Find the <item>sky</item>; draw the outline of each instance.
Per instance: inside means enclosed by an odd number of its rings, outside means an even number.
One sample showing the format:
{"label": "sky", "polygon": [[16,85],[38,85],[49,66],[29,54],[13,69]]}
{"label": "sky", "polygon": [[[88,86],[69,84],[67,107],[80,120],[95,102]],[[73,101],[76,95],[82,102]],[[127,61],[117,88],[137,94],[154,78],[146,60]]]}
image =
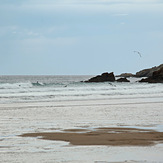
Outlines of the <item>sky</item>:
{"label": "sky", "polygon": [[[104,72],[113,72],[119,74],[126,72],[136,73],[137,71],[159,65],[163,63],[163,0],[0,0],[0,75],[92,75],[100,74]],[[140,52],[142,56],[141,58],[134,50]]]}

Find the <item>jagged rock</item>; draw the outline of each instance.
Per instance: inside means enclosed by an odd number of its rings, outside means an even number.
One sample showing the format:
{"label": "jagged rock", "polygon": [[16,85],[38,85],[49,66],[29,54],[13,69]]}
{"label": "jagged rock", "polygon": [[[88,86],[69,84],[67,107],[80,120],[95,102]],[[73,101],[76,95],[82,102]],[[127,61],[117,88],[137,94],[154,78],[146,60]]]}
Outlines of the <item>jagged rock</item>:
{"label": "jagged rock", "polygon": [[114,82],[115,81],[115,77],[113,72],[109,73],[108,72],[104,73],[95,77],[92,78],[87,81],[84,82],[105,82],[109,81]]}
{"label": "jagged rock", "polygon": [[130,77],[134,77],[135,75],[131,73],[123,73],[117,76],[118,77],[126,77],[124,78]]}
{"label": "jagged rock", "polygon": [[119,82],[130,82],[127,78],[123,77],[125,78],[120,78],[115,81]]}
{"label": "jagged rock", "polygon": [[156,67],[156,66],[151,68],[142,70],[138,72],[137,72],[135,76],[138,77],[152,77],[154,71],[157,71],[163,67],[163,64],[160,65]]}
{"label": "jagged rock", "polygon": [[142,82],[155,83],[163,83],[163,67],[158,70],[153,72],[153,73],[152,77],[149,77],[145,79],[143,79],[140,81],[138,82]]}

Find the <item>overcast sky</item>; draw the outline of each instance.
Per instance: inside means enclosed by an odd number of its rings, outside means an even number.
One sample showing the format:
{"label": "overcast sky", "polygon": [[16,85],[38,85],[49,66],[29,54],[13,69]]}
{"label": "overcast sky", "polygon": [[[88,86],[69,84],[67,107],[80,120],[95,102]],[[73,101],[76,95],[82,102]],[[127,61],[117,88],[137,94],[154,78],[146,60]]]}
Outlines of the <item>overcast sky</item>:
{"label": "overcast sky", "polygon": [[[134,73],[142,69],[157,66],[163,62],[163,0],[0,0],[0,75],[71,75],[100,74],[103,72],[115,72],[116,75],[124,72],[130,72]],[[133,51],[138,51],[143,55],[141,57]]]}

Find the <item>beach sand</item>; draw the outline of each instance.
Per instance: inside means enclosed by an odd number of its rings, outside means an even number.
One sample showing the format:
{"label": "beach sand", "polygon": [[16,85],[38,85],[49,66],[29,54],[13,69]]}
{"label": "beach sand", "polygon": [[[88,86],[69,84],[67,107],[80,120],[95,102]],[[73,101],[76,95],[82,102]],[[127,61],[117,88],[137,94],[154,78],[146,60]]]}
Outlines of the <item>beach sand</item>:
{"label": "beach sand", "polygon": [[71,129],[63,130],[63,132],[48,132],[32,133],[28,133],[20,135],[20,136],[25,137],[36,137],[47,140],[63,141],[70,142],[71,145],[101,145],[122,146],[146,146],[153,145],[157,143],[163,142],[163,132],[159,132],[152,130],[139,129],[131,128],[125,128],[121,127],[123,128],[98,128],[94,129],[94,131],[87,129]]}
{"label": "beach sand", "polygon": [[[98,100],[59,102],[40,102],[12,104],[0,104],[1,113],[0,116],[0,125],[1,129],[0,146],[0,154],[1,162],[7,162],[26,163],[30,162],[41,163],[49,162],[50,163],[56,162],[61,163],[116,163],[121,162],[152,163],[157,163],[162,162],[163,158],[162,134],[163,130],[163,114],[162,109],[163,103],[160,102],[163,98],[150,98],[150,103],[148,103],[149,98],[141,98],[125,99],[116,99]],[[90,143],[95,144],[102,144],[102,140],[104,145],[89,145]]]}

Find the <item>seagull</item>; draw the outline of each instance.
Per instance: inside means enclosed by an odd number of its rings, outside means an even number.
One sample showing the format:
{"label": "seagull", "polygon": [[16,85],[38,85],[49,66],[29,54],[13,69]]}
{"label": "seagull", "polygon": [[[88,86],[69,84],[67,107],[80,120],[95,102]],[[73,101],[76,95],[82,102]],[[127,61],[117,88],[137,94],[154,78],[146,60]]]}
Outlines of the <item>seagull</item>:
{"label": "seagull", "polygon": [[139,54],[140,57],[142,57],[141,53],[139,51],[135,51],[133,52]]}

